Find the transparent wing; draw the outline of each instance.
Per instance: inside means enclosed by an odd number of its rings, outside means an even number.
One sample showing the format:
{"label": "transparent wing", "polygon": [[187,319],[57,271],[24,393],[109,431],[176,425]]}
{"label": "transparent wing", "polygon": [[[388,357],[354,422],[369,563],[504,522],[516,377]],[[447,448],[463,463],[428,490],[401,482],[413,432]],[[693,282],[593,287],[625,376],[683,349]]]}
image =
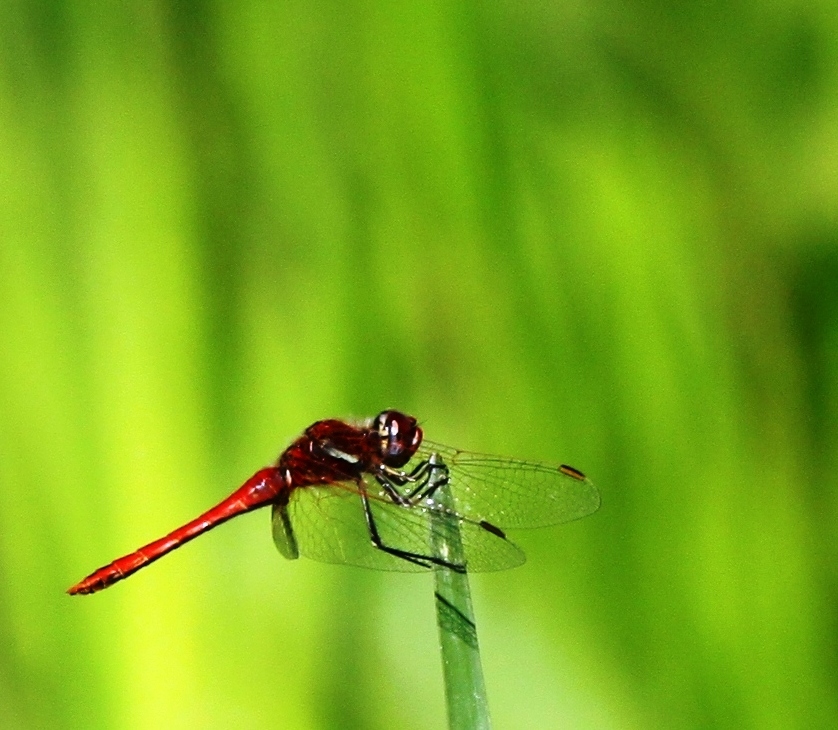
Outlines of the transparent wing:
{"label": "transparent wing", "polygon": [[[309,486],[295,490],[287,507],[287,516],[299,554],[321,562],[346,564],[381,570],[409,572],[423,571],[427,568],[383,551],[373,545],[367,524],[358,485],[351,481],[325,486]],[[525,559],[523,552],[499,531],[493,531],[462,516],[447,512],[432,499],[417,505],[397,505],[374,483],[365,483],[373,519],[383,543],[389,547],[421,556],[432,555],[431,545],[440,530],[434,516],[444,513],[456,521],[459,527],[467,568],[471,573],[506,569],[522,564]],[[276,546],[287,556],[287,525],[275,524],[275,535],[281,535]],[[275,507],[273,518],[276,523],[283,520],[281,510]]]}
{"label": "transparent wing", "polygon": [[425,440],[412,463],[427,459],[431,453],[437,453],[449,468],[450,490],[454,500],[454,509],[461,517],[478,523],[484,520],[500,528],[529,528],[549,526],[579,519],[596,511],[600,505],[600,496],[594,484],[582,474],[571,467],[505,458],[459,450]]}

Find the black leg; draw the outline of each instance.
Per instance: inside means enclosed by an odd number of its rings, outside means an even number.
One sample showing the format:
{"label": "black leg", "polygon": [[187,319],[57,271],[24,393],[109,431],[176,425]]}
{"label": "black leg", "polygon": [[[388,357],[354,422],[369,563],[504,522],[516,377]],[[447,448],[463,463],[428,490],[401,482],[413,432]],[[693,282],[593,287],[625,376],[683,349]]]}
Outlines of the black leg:
{"label": "black leg", "polygon": [[453,570],[462,573],[466,572],[465,566],[454,564],[437,557],[409,552],[385,545],[380,536],[372,512],[367,494],[362,489],[360,493],[366,521],[372,544],[376,548],[394,556],[428,569],[435,565]]}
{"label": "black leg", "polygon": [[398,486],[403,486],[408,483],[414,483],[418,481],[426,482],[429,474],[429,462],[425,460],[418,463],[416,467],[409,473],[405,473],[389,467],[383,466],[379,467],[383,475],[394,484]]}
{"label": "black leg", "polygon": [[381,474],[375,474],[375,479],[381,486],[390,499],[396,504],[400,506],[409,506],[410,502],[408,498],[400,494],[391,482]]}
{"label": "black leg", "polygon": [[[436,464],[432,464],[426,460],[420,463],[410,474],[403,474],[390,472],[382,473],[376,475],[377,480],[394,502],[401,505],[415,503],[417,495],[422,499],[429,497],[441,486],[449,483],[447,466]],[[444,476],[431,488],[426,490],[429,481],[434,468],[446,471]],[[408,483],[416,483],[407,494],[403,495],[396,490],[394,486],[403,486]]]}
{"label": "black leg", "polygon": [[436,466],[437,469],[444,470],[445,475],[429,488],[425,489],[428,484],[432,471],[430,468],[428,473],[421,483],[411,492],[409,493],[408,498],[412,500],[418,495],[420,500],[431,497],[438,488],[449,483],[448,467],[440,466]]}
{"label": "black leg", "polygon": [[406,481],[416,481],[420,474],[422,474],[428,470],[429,464],[429,460],[424,460],[419,462],[415,468],[410,473],[405,476],[407,477]]}

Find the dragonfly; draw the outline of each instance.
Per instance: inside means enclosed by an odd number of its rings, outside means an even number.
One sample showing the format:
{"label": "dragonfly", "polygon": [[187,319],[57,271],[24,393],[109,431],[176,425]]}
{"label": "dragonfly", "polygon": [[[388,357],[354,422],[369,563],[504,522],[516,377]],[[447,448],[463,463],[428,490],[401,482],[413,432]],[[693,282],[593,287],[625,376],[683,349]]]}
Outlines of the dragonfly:
{"label": "dragonfly", "polygon": [[[90,594],[109,587],[207,531],[243,513],[271,505],[273,541],[281,554],[290,560],[302,556],[328,563],[340,563],[382,570],[421,571],[445,568],[462,573],[501,570],[518,566],[526,560],[523,551],[506,536],[506,529],[543,527],[576,520],[597,511],[601,502],[597,489],[583,473],[570,466],[504,458],[460,450],[427,441],[415,417],[396,410],[385,410],[375,417],[359,422],[332,419],[315,422],[282,453],[274,465],[260,470],[222,502],[167,535],[100,568],[66,591],[70,594]],[[454,563],[432,552],[430,546],[442,523],[441,517],[458,526],[465,562]],[[445,473],[443,478],[431,478],[440,467]],[[440,489],[443,484],[448,491],[444,500]]]}

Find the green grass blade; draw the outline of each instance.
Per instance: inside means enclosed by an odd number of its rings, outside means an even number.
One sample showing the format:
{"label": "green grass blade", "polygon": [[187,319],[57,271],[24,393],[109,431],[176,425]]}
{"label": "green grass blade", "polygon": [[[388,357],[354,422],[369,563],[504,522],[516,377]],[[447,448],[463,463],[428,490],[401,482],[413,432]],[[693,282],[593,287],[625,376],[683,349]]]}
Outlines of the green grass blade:
{"label": "green grass blade", "polygon": [[[488,730],[491,725],[467,573],[461,573],[439,566],[435,571],[435,600],[444,678],[448,719],[451,730]],[[457,520],[438,513],[434,515],[434,530],[432,534],[432,547],[434,554],[453,564],[465,564],[465,559]],[[434,493],[435,499],[448,508],[453,507],[447,484],[447,471],[440,461],[432,471],[428,486],[439,485]]]}

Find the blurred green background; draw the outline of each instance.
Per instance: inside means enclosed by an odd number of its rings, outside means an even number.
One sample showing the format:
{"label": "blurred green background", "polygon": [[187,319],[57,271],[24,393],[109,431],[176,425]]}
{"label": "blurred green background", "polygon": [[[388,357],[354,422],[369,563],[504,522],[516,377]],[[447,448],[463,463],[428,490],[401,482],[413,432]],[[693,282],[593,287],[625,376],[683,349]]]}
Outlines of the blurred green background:
{"label": "blurred green background", "polygon": [[271,543],[268,511],[240,517],[103,594],[71,599],[63,591],[91,570],[169,531],[223,498],[315,419],[399,408],[419,416],[430,438],[462,447],[573,464],[599,484],[604,506],[596,516],[562,528],[515,534],[530,558],[522,569],[472,579],[488,689],[495,728],[813,728],[838,726],[838,42],[835,2],[718,3],[144,2],[109,4],[8,1],[0,9],[0,722],[6,728],[442,728],[444,708],[430,578],[282,560]]}

